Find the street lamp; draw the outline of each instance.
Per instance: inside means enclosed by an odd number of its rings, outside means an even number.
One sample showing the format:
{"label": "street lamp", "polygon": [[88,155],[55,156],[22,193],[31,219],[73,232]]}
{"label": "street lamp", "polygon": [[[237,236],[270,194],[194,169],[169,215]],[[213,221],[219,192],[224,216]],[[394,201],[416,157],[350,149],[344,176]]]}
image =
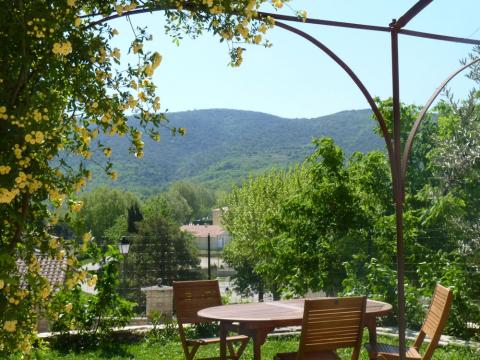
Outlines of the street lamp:
{"label": "street lamp", "polygon": [[125,236],[123,236],[119,245],[119,248],[120,252],[123,256],[123,281],[124,295],[125,297],[127,293],[126,278],[126,259],[129,251],[130,245],[130,244]]}
{"label": "street lamp", "polygon": [[119,249],[121,253],[121,254],[126,256],[128,254],[130,246],[130,244],[125,236],[123,236],[119,245]]}

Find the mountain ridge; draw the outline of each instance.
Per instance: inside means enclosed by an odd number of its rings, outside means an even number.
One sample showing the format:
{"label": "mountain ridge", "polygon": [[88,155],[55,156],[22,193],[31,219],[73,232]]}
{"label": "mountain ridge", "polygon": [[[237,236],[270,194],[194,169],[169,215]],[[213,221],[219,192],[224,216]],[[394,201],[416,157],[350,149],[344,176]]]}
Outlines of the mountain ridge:
{"label": "mountain ridge", "polygon": [[[273,167],[285,168],[301,161],[313,150],[312,139],[316,137],[331,136],[344,150],[347,157],[354,151],[384,150],[383,139],[374,133],[375,122],[371,118],[371,110],[346,110],[333,114],[315,118],[285,118],[270,114],[246,110],[218,109],[202,109],[167,113],[168,126],[186,128],[186,136],[171,136],[168,128],[161,129],[161,140],[158,144],[150,139],[145,138],[144,158],[136,159],[128,151],[128,139],[118,137],[101,139],[104,144],[112,148],[112,161],[120,176],[117,182],[112,183],[103,175],[95,176],[91,187],[105,184],[143,193],[158,191],[175,181],[188,180],[199,182],[214,188],[228,189],[232,183],[238,183],[250,173],[258,173]],[[96,154],[93,159],[102,161],[102,155]]]}

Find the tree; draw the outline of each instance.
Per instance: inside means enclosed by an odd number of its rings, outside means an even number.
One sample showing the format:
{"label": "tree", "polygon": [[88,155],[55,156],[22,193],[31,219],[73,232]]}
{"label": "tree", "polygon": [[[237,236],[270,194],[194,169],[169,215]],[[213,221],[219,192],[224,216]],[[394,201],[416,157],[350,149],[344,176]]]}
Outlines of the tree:
{"label": "tree", "polygon": [[180,181],[173,184],[169,187],[164,196],[170,207],[174,212],[174,217],[178,222],[183,224],[191,222],[195,220],[211,216],[211,211],[216,203],[216,196],[215,192],[201,185],[184,181]]}
{"label": "tree", "polygon": [[98,240],[102,240],[105,236],[108,229],[115,225],[118,218],[122,216],[126,217],[129,209],[138,205],[138,200],[133,194],[112,188],[100,187],[90,192],[82,194],[79,198],[83,204],[82,209],[78,212],[73,214],[71,223],[74,230],[79,237],[88,232]]}
{"label": "tree", "polygon": [[289,177],[290,173],[280,170],[273,170],[255,178],[251,177],[239,187],[234,187],[231,193],[225,198],[224,203],[228,209],[223,215],[223,222],[232,237],[232,241],[224,251],[224,260],[237,271],[234,275],[236,290],[246,295],[257,292],[262,300],[264,292],[271,291],[277,296],[280,285],[272,276],[268,277],[259,271],[259,264],[266,259],[272,260],[270,248],[268,244],[277,231],[269,225],[268,220],[278,211],[287,193],[296,190],[292,183],[286,180],[294,177]]}
{"label": "tree", "polygon": [[127,231],[130,233],[135,233],[137,232],[136,223],[142,220],[143,220],[143,216],[137,203],[134,203],[133,205],[128,208],[127,219]]}
{"label": "tree", "polygon": [[[43,2],[18,0],[0,2],[0,36],[2,47],[0,58],[0,200],[0,232],[1,246],[0,279],[0,335],[3,345],[0,356],[17,352],[30,353],[35,323],[35,310],[47,300],[50,287],[34,270],[36,249],[57,257],[68,256],[70,265],[77,264],[74,246],[51,236],[47,228],[57,221],[60,209],[64,203],[72,210],[79,210],[82,205],[71,196],[81,190],[93,173],[85,163],[95,150],[105,154],[104,170],[114,179],[118,176],[109,160],[112,150],[102,143],[100,134],[128,136],[131,144],[130,151],[138,158],[143,157],[142,129],[154,139],[159,139],[158,127],[166,117],[160,112],[160,101],[150,77],[163,59],[159,53],[148,51],[144,45],[151,37],[144,28],[137,29],[130,47],[122,50],[137,55],[138,63],[121,63],[121,49],[112,48],[108,42],[119,32],[108,24],[108,20],[163,8],[170,34],[178,41],[184,33],[196,36],[206,29],[231,44],[232,65],[241,65],[243,48],[235,42],[263,43],[262,35],[274,23],[270,20],[260,21],[255,19],[257,8],[268,0],[175,0],[118,1],[72,0]],[[28,293],[22,290],[16,264],[18,258],[31,265],[23,281],[27,281]],[[136,112],[141,128],[132,125],[125,114],[126,110]],[[76,166],[68,165],[72,157],[79,159]],[[282,7],[283,1],[274,1],[274,7]],[[173,132],[183,134],[185,129],[172,129]]]}
{"label": "tree", "polygon": [[357,197],[351,186],[345,164],[342,150],[334,144],[332,139],[314,139],[315,150],[305,161],[302,166],[304,174],[302,181],[296,192],[287,197],[281,206],[281,210],[271,222],[280,231],[271,241],[274,255],[271,261],[264,260],[262,267],[267,273],[275,274],[276,278],[282,285],[283,291],[299,294],[304,294],[310,290],[317,291],[322,289],[332,294],[339,290],[343,271],[342,260],[361,249],[363,239],[359,237],[363,222],[362,211]]}
{"label": "tree", "polygon": [[[339,289],[343,271],[342,262],[362,245],[361,231],[364,218],[357,196],[350,184],[341,149],[333,144],[331,139],[314,140],[316,148],[312,155],[307,158],[302,165],[287,172],[273,171],[244,182],[241,188],[235,188],[227,198],[226,204],[228,209],[224,216],[224,223],[234,239],[224,254],[226,261],[237,270],[237,285],[244,292],[265,288],[276,293],[304,294],[308,291],[324,289],[333,292]],[[247,286],[251,280],[255,287]]]}
{"label": "tree", "polygon": [[143,303],[144,295],[139,292],[140,287],[156,285],[158,277],[162,279],[163,283],[169,285],[175,280],[191,280],[200,278],[199,257],[192,236],[180,230],[178,224],[173,220],[171,211],[163,198],[159,196],[148,200],[143,207],[144,219],[137,223],[137,233],[131,237],[131,249],[128,256],[129,260],[128,270],[130,282],[129,287],[136,289],[134,295],[136,301]]}

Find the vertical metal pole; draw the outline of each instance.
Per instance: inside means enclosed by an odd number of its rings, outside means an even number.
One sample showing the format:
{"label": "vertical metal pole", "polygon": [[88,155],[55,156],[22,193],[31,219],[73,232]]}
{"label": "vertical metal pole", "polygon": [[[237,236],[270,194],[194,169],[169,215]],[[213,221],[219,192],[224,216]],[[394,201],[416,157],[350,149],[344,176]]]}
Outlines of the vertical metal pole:
{"label": "vertical metal pole", "polygon": [[126,273],[126,258],[127,254],[123,254],[124,257],[123,262],[123,282],[124,292],[123,296],[126,297],[127,295],[127,290]]}
{"label": "vertical metal pole", "polygon": [[404,283],[404,254],[403,231],[403,212],[404,186],[401,176],[401,157],[402,153],[401,144],[401,130],[400,107],[399,72],[398,43],[398,30],[391,24],[392,71],[393,101],[393,126],[394,148],[394,163],[392,169],[396,215],[397,245],[397,275],[398,281],[397,285],[398,305],[399,344],[400,348],[400,359],[405,360],[405,351],[406,347],[405,340],[405,306]]}
{"label": "vertical metal pole", "polygon": [[208,243],[207,246],[208,266],[208,278],[210,281],[211,277],[211,237],[209,232],[208,234],[207,239]]}

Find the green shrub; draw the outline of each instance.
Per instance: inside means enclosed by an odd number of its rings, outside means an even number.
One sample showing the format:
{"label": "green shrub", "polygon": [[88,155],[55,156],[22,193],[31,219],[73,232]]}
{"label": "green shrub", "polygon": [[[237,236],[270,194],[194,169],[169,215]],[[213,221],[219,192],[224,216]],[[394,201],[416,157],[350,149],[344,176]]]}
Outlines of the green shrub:
{"label": "green shrub", "polygon": [[[477,268],[467,263],[465,259],[456,254],[449,254],[441,251],[425,256],[425,261],[417,264],[415,273],[405,279],[406,317],[408,328],[419,329],[425,318],[436,284],[441,284],[452,289],[454,298],[448,321],[444,333],[464,338],[471,338],[479,335],[474,333],[469,323],[480,324],[480,308],[474,300],[479,298],[480,289],[478,285],[480,281],[480,274]],[[396,271],[380,263],[374,258],[368,262],[358,256],[354,256],[351,262],[345,263],[346,277],[343,282],[343,295],[366,295],[372,299],[388,302],[394,306],[394,313],[397,313],[397,293],[396,289],[397,279]],[[385,321],[389,324],[393,322],[394,318],[390,317]]]}
{"label": "green shrub", "polygon": [[153,311],[148,316],[154,328],[148,332],[146,338],[147,342],[150,342],[164,344],[170,341],[174,341],[178,340],[178,330],[177,326],[176,321],[157,311]]}
{"label": "green shrub", "polygon": [[96,294],[85,294],[81,289],[81,285],[77,284],[73,289],[63,289],[54,296],[51,302],[48,314],[51,321],[52,331],[59,332],[61,336],[68,337],[70,330],[76,330],[80,336],[88,341],[96,339],[108,340],[108,336],[114,328],[123,327],[129,323],[134,314],[133,309],[135,304],[124,299],[118,294],[117,290],[119,283],[119,252],[114,246],[110,246],[104,256],[105,261],[101,261],[99,269],[95,271],[93,277],[97,279],[95,286]]}

